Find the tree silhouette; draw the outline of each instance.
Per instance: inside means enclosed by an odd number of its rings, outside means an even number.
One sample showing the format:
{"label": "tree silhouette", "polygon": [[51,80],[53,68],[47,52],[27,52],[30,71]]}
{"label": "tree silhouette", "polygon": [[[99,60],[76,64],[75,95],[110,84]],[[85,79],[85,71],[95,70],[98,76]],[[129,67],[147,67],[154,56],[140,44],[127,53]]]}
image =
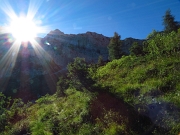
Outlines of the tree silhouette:
{"label": "tree silhouette", "polygon": [[163,19],[164,31],[169,33],[169,32],[173,31],[177,31],[178,27],[179,27],[179,23],[177,21],[176,22],[174,17],[175,16],[171,15],[171,11],[172,10],[168,9],[163,17]]}
{"label": "tree silhouette", "polygon": [[119,59],[122,55],[122,51],[121,48],[122,44],[120,40],[120,35],[117,35],[119,34],[115,32],[113,37],[112,37],[108,46],[109,56],[109,60]]}

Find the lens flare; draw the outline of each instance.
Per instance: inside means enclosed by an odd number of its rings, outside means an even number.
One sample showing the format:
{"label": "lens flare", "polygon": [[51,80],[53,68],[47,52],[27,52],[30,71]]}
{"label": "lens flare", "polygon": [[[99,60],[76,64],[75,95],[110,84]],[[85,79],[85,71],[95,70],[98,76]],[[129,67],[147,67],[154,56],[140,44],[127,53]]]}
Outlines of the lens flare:
{"label": "lens flare", "polygon": [[38,31],[39,29],[38,28],[33,21],[34,20],[27,19],[29,18],[19,17],[21,18],[17,18],[13,20],[12,21],[8,29],[10,30],[8,30],[11,34],[12,32],[13,37],[17,40],[21,42],[31,41],[30,42],[37,36],[37,35],[39,31]]}
{"label": "lens flare", "polygon": [[[40,75],[44,77],[50,91],[55,91],[56,87],[56,83],[58,78],[55,73],[56,71],[55,66],[58,66],[54,62],[52,57],[43,48],[43,43],[41,42],[41,38],[36,38],[40,34],[45,34],[50,31],[49,26],[42,26],[44,21],[35,16],[41,16],[37,13],[39,8],[44,0],[30,0],[27,13],[21,13],[21,11],[14,11],[13,8],[8,1],[1,1],[2,6],[0,7],[4,12],[7,16],[8,19],[4,26],[0,28],[0,47],[5,48],[5,49],[0,50],[0,92],[10,91],[14,93],[18,98],[20,97],[25,98],[24,95],[28,95],[27,92],[32,94],[30,85],[37,83],[34,79],[35,79],[34,75],[35,70],[32,68],[37,67],[36,71],[40,77]],[[20,15],[17,15],[16,12],[20,12]],[[33,75],[31,77],[30,75],[33,71]],[[13,75],[16,79],[12,78]],[[50,45],[49,43],[44,45]]]}

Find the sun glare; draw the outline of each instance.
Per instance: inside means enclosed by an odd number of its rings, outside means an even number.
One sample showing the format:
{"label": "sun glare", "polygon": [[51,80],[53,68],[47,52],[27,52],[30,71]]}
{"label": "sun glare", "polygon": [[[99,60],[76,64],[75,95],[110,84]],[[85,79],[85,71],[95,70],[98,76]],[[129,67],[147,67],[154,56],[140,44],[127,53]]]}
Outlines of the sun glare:
{"label": "sun glare", "polygon": [[10,25],[9,30],[11,34],[12,32],[13,37],[17,40],[21,42],[31,41],[37,36],[38,32],[38,28],[33,21],[33,20],[23,17],[18,17],[20,18],[13,19]]}

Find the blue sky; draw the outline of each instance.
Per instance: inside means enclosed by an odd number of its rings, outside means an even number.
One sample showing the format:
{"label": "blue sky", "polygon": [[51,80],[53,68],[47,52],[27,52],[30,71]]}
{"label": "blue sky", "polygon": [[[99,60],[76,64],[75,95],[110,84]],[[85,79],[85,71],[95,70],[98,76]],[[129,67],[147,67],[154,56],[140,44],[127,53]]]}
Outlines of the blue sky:
{"label": "blue sky", "polygon": [[[73,34],[84,33],[88,31],[95,32],[102,34],[109,37],[113,36],[113,32],[118,32],[122,39],[129,37],[137,38],[142,39],[146,38],[149,33],[154,29],[159,31],[163,30],[162,21],[162,17],[167,9],[170,9],[176,20],[180,22],[180,0],[0,0],[0,26],[8,25],[9,21],[9,17],[7,12],[11,12],[10,8],[19,16],[23,14],[26,15],[28,10],[32,10],[35,14],[34,19],[37,23],[37,25],[43,26],[47,28],[47,34],[51,30],[58,29],[67,34]],[[38,36],[44,37],[46,33],[43,33]]]}

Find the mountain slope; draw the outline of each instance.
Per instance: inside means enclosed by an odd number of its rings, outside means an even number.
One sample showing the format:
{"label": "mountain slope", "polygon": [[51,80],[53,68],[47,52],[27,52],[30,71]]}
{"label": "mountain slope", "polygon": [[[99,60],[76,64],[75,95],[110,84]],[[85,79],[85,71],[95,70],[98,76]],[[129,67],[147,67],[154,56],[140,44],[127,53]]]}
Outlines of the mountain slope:
{"label": "mountain slope", "polygon": [[180,84],[179,86],[180,78],[180,48],[180,38],[179,40],[180,33],[180,29],[178,33],[172,32],[167,34],[163,33],[157,33],[150,39],[146,43],[146,47],[144,47],[146,54],[145,56],[125,56],[118,60],[115,60],[102,67],[98,68],[98,69],[94,76],[97,80],[99,85],[104,88],[107,88],[107,90],[121,98],[126,102],[131,105],[140,113],[150,118],[154,124],[165,129],[171,130],[168,134],[178,134],[180,131],[180,113],[179,115],[180,107],[180,100],[179,96],[180,94]]}

